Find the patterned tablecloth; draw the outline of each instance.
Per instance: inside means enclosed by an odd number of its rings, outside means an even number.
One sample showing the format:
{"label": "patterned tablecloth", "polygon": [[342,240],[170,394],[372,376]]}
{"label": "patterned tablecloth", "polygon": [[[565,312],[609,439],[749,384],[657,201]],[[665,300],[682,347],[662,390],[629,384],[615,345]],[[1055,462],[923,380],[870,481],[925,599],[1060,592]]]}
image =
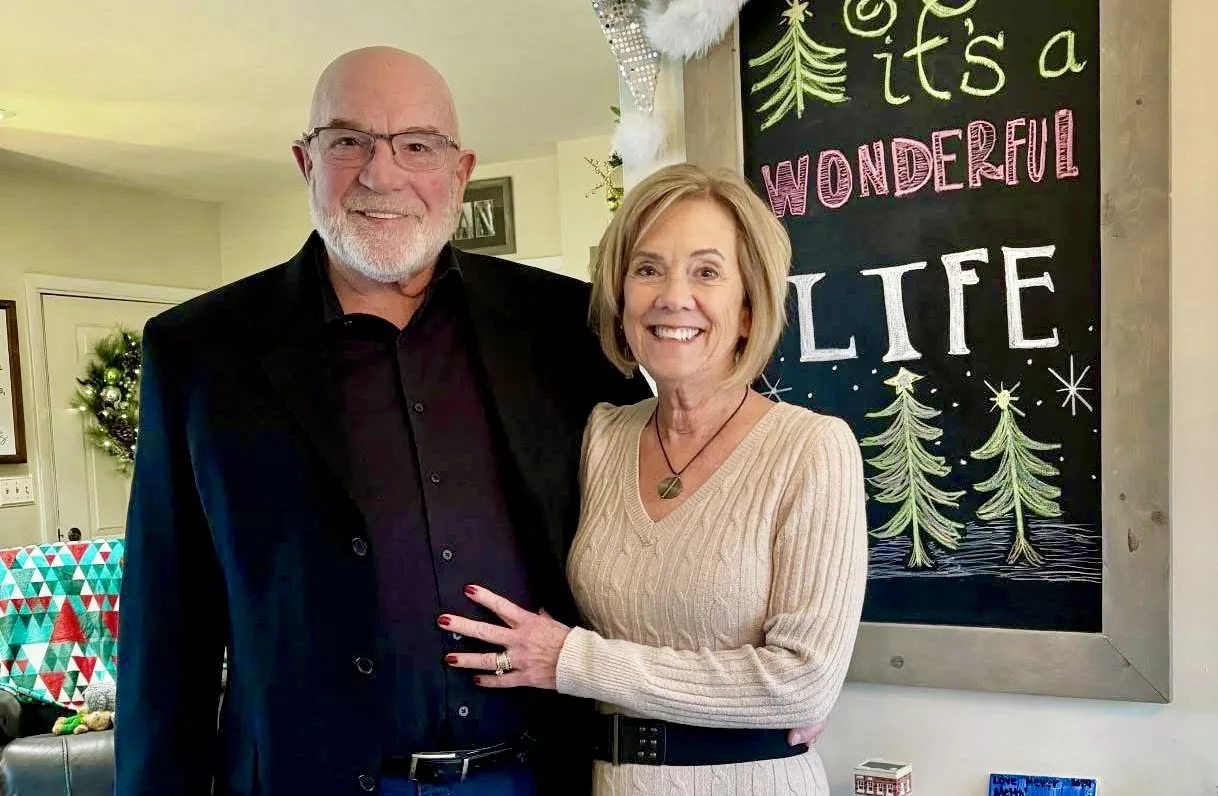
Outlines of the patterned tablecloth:
{"label": "patterned tablecloth", "polygon": [[124,545],[123,540],[96,540],[87,542],[58,543],[0,550],[0,686],[24,698],[77,708],[84,704],[83,690],[92,683],[116,679],[119,601]]}

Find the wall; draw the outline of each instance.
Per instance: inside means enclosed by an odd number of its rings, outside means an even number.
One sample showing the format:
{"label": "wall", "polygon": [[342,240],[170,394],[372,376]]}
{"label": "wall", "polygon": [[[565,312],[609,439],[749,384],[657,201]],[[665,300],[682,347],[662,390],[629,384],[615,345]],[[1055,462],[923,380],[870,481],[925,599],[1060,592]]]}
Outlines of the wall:
{"label": "wall", "polygon": [[1172,473],[1174,702],[1166,707],[897,688],[849,684],[818,747],[830,772],[834,794],[850,794],[850,768],[868,756],[884,756],[914,763],[914,793],[927,796],[961,796],[984,793],[987,774],[995,770],[1099,777],[1102,796],[1204,796],[1218,791],[1218,625],[1213,615],[1218,601],[1218,580],[1213,574],[1218,545],[1213,504],[1213,463],[1218,460],[1218,402],[1212,397],[1218,366],[1218,322],[1212,308],[1218,293],[1218,198],[1211,187],[1218,183],[1218,108],[1213,87],[1218,84],[1218,63],[1211,56],[1210,32],[1218,27],[1218,5],[1212,0],[1173,0],[1172,59]]}
{"label": "wall", "polygon": [[242,199],[226,203],[220,209],[221,268],[223,282],[228,283],[288,260],[298,252],[310,233],[312,226],[309,218],[306,189],[303,182],[299,189],[289,192]]}
{"label": "wall", "polygon": [[516,252],[508,257],[515,259],[551,257],[561,253],[561,232],[559,198],[559,177],[555,157],[544,157],[532,159],[477,165],[471,179],[476,180],[507,176],[512,176],[514,216],[516,229]]}
{"label": "wall", "polygon": [[[140,283],[203,289],[219,284],[221,278],[219,248],[219,211],[215,205],[169,198],[91,181],[49,177],[38,172],[0,166],[0,298],[17,300],[29,464],[0,466],[0,477],[36,472],[37,460],[28,327],[26,319],[24,273],[31,272],[100,280]],[[0,548],[41,541],[37,506],[0,507]]]}
{"label": "wall", "polygon": [[608,136],[595,137],[559,142],[557,150],[562,228],[562,251],[565,273],[588,280],[589,248],[597,245],[612,216],[605,201],[603,190],[587,195],[600,181],[585,158],[589,157],[602,162],[609,156],[612,139]]}

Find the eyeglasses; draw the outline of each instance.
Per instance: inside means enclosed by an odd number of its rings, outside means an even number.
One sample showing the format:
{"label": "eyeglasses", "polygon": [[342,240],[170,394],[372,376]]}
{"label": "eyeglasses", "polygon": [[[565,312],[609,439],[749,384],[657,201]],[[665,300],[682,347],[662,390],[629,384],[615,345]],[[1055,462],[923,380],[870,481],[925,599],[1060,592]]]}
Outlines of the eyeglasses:
{"label": "eyeglasses", "polygon": [[317,138],[322,158],[333,165],[348,167],[361,167],[371,161],[376,141],[382,139],[389,141],[397,164],[405,170],[420,172],[434,171],[443,165],[449,149],[459,149],[458,144],[446,135],[429,131],[409,131],[392,134],[373,133],[360,130],[328,126],[315,128],[301,138],[301,143],[306,144]]}

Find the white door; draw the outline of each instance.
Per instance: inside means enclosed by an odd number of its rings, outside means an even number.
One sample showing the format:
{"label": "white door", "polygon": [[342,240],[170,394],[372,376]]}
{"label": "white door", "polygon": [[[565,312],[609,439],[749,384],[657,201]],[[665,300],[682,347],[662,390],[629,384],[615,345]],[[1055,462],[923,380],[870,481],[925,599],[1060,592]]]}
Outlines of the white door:
{"label": "white door", "polygon": [[56,505],[50,506],[61,538],[67,540],[70,529],[79,528],[83,539],[124,535],[131,474],[119,474],[113,459],[87,442],[84,435],[85,418],[71,408],[78,384],[76,378],[83,376],[95,344],[121,326],[139,334],[147,319],[170,307],[170,303],[91,298],[45,294],[41,297],[47,367]]}

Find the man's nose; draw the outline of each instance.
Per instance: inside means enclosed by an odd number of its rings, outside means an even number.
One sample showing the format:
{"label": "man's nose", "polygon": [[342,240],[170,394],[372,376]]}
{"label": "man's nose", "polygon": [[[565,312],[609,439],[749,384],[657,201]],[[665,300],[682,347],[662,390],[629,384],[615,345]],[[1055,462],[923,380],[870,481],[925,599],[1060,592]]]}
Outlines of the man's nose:
{"label": "man's nose", "polygon": [[390,193],[401,189],[408,180],[407,172],[396,162],[391,144],[386,141],[378,139],[374,143],[370,159],[361,172],[360,181],[365,187],[377,193]]}

